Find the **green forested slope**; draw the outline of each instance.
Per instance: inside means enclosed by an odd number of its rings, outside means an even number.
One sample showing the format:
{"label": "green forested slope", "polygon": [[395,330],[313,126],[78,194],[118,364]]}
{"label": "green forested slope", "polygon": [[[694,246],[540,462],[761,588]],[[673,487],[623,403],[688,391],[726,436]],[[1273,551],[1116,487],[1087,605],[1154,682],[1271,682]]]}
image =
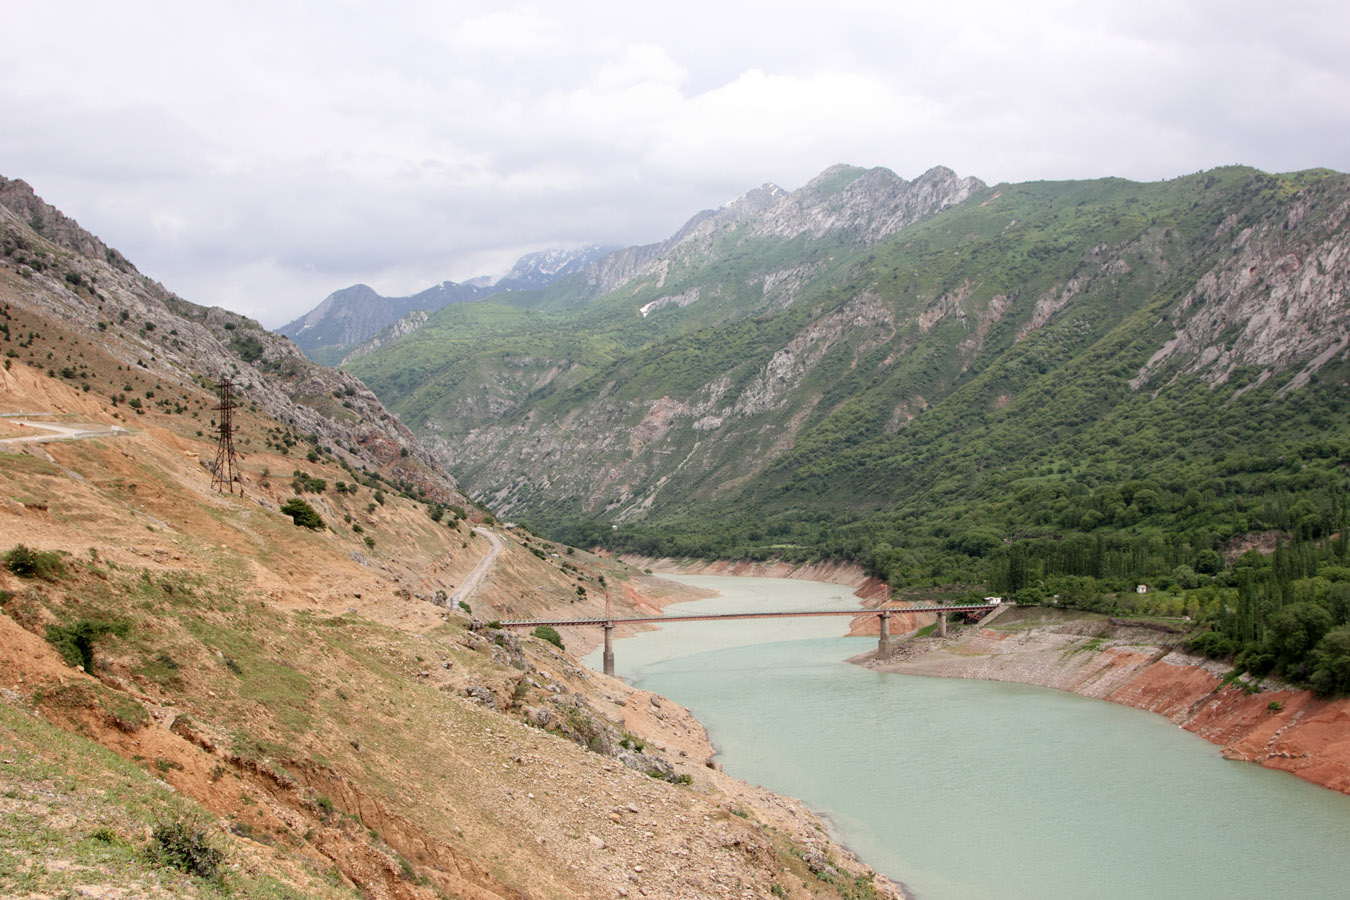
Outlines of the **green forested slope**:
{"label": "green forested slope", "polygon": [[[1345,624],[1350,584],[1306,585],[1318,566],[1343,567],[1350,449],[1346,227],[1350,179],[1324,170],[1277,176],[1234,167],[1150,185],[1118,180],[997,185],[870,246],[845,235],[769,237],[751,220],[713,231],[699,253],[686,253],[582,306],[518,297],[517,306],[449,309],[412,339],[352,365],[383,399],[433,438],[452,471],[489,503],[565,540],[657,555],[855,559],[897,586],[956,583],[1033,598],[1059,593],[1066,602],[1161,608],[1121,592],[1139,582],[1174,590],[1170,603],[1226,619],[1236,646],[1263,647],[1265,622],[1299,591],[1318,592],[1334,623]],[[1303,561],[1278,573],[1268,557],[1247,557],[1244,575],[1233,564],[1257,534]]]}

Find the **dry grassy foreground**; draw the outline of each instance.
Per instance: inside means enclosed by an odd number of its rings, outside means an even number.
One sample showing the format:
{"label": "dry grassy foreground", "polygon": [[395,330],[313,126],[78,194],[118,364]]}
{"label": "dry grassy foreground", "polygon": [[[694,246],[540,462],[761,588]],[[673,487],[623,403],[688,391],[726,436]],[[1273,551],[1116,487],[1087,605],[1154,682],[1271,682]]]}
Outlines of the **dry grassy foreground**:
{"label": "dry grassy foreground", "polygon": [[[24,544],[48,564],[38,576],[0,575],[0,895],[23,897],[393,897],[518,898],[887,896],[892,890],[828,840],[818,821],[797,804],[730,780],[707,764],[711,751],[698,724],[672,704],[586,670],[548,643],[483,627],[492,618],[567,608],[581,615],[612,601],[658,605],[676,590],[628,567],[503,528],[506,549],[466,611],[439,606],[488,550],[478,509],[432,519],[433,508],[323,455],[307,460],[304,444],[281,454],[289,425],[247,408],[238,420],[245,497],[210,491],[212,395],[197,384],[126,368],[88,335],[26,311],[14,291],[0,298],[35,338],[25,351],[71,353],[91,375],[74,382],[22,361],[0,372],[0,411],[49,411],[56,422],[126,427],[126,435],[0,447],[0,553]],[[189,874],[146,853],[170,824],[202,840],[189,850],[222,854],[212,877]],[[300,489],[327,527],[301,529],[277,509],[295,494],[296,472],[325,482],[324,490]],[[89,666],[77,667],[57,649],[60,635],[89,637]],[[108,385],[132,381],[142,411],[107,403]]]}

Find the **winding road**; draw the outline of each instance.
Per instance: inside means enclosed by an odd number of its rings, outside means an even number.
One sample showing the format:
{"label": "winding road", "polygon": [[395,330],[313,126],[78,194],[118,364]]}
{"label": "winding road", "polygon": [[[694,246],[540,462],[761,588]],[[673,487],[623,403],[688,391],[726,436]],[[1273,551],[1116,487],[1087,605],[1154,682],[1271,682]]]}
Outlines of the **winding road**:
{"label": "winding road", "polygon": [[475,527],[473,531],[487,538],[491,545],[489,550],[480,561],[474,570],[448,599],[447,606],[454,608],[461,602],[467,602],[468,598],[476,591],[498,557],[505,548],[501,540],[494,532],[484,528]]}

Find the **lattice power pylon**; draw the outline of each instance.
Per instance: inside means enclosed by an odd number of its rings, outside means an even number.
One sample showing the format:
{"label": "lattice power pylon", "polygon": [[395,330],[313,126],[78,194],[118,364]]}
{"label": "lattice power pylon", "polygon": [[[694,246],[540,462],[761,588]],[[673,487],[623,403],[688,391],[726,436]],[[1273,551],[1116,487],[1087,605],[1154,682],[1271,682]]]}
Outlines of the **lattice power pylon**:
{"label": "lattice power pylon", "polygon": [[220,382],[220,402],[216,410],[219,414],[219,439],[217,453],[212,471],[212,487],[222,492],[228,485],[228,489],[233,495],[235,482],[239,483],[240,493],[243,497],[243,487],[233,442],[233,434],[232,415],[235,405],[232,394],[232,383],[229,375],[223,375]]}

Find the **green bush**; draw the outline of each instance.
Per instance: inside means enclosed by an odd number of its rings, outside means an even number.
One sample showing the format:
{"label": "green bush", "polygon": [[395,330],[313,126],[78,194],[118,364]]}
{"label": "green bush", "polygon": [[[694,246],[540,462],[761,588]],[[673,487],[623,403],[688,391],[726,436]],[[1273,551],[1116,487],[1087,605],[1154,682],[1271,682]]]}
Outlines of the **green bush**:
{"label": "green bush", "polygon": [[112,829],[107,827],[100,827],[89,834],[89,839],[105,845],[114,846],[125,846],[126,842]]}
{"label": "green bush", "polygon": [[73,624],[65,626],[51,625],[47,627],[45,637],[61,654],[66,663],[72,667],[83,666],[87,672],[91,672],[93,667],[93,644],[100,637],[109,634],[124,638],[129,630],[129,624],[125,622],[113,622],[90,620],[80,620]]}
{"label": "green bush", "polygon": [[214,878],[219,874],[219,868],[223,860],[223,853],[211,845],[205,830],[199,827],[191,827],[180,822],[169,824],[161,824],[154,829],[152,836],[153,842],[146,854],[157,864],[170,866],[197,877]]}
{"label": "green bush", "polygon": [[1343,625],[1328,632],[1320,641],[1311,656],[1312,666],[1311,682],[1316,693],[1323,697],[1350,694],[1350,625]]}
{"label": "green bush", "polygon": [[65,574],[60,553],[53,551],[37,551],[22,544],[18,544],[5,554],[5,563],[12,573],[20,577],[29,578],[41,578],[49,581],[53,581]]}
{"label": "green bush", "polygon": [[1251,646],[1244,649],[1235,656],[1234,663],[1235,667],[1257,676],[1263,676],[1269,674],[1275,667],[1278,661],[1276,656],[1260,647]]}
{"label": "green bush", "polygon": [[304,492],[322,493],[326,490],[327,484],[325,479],[314,477],[298,469],[293,472],[292,489],[298,494]]}
{"label": "green bush", "polygon": [[1267,641],[1271,658],[1271,666],[1278,662],[1286,671],[1290,671],[1303,661],[1335,624],[1330,613],[1318,604],[1306,601],[1293,603],[1278,610],[1269,618]]}
{"label": "green bush", "polygon": [[1234,655],[1238,649],[1238,645],[1235,641],[1219,632],[1209,631],[1196,636],[1186,642],[1186,649],[1212,659],[1222,659]]}
{"label": "green bush", "polygon": [[560,650],[565,649],[562,639],[556,629],[551,626],[543,625],[534,628],[533,635],[554,645]]}
{"label": "green bush", "polygon": [[324,528],[324,523],[318,512],[304,500],[298,497],[294,497],[286,502],[281,508],[281,512],[291,517],[295,525],[305,527],[315,531]]}

